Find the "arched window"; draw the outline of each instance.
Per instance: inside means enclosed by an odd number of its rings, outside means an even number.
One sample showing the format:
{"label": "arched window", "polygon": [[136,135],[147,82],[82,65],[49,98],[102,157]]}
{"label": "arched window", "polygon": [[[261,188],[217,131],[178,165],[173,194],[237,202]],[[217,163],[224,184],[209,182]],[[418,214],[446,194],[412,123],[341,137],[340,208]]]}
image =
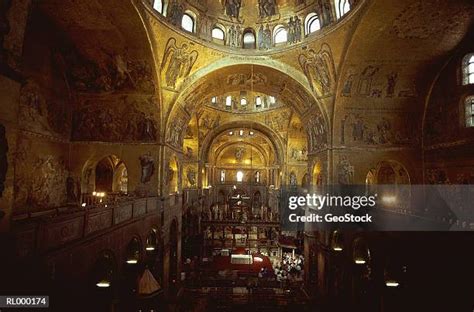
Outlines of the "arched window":
{"label": "arched window", "polygon": [[272,103],[272,105],[276,103],[276,98],[273,96],[269,96],[269,101],[271,105]]}
{"label": "arched window", "polygon": [[232,106],[232,95],[231,97],[230,95],[226,97],[226,104],[225,102],[226,108],[231,108]]}
{"label": "arched window", "polygon": [[336,15],[337,19],[339,19],[346,14],[351,10],[350,0],[335,0],[335,7]]}
{"label": "arched window", "polygon": [[224,40],[225,38],[225,33],[221,27],[217,26],[215,26],[212,30],[212,38],[219,40]]}
{"label": "arched window", "polygon": [[164,5],[163,0],[155,0],[153,4],[153,8],[158,12],[161,14],[163,14]]}
{"label": "arched window", "polygon": [[313,12],[309,14],[308,14],[305,19],[305,34],[307,35],[316,31],[320,29],[321,27],[320,20],[318,14],[314,12]]}
{"label": "arched window", "polygon": [[211,99],[211,103],[215,105],[216,103],[217,105],[217,97],[215,96],[214,95]]}
{"label": "arched window", "polygon": [[238,171],[236,176],[237,182],[241,182],[243,181],[243,177],[244,175],[242,171]]}
{"label": "arched window", "polygon": [[186,30],[186,31],[194,33],[195,31],[195,18],[188,12],[187,12],[183,14],[181,25],[182,29]]}
{"label": "arched window", "polygon": [[274,42],[275,44],[284,43],[288,41],[288,32],[286,28],[283,25],[279,25],[274,28]]}
{"label": "arched window", "polygon": [[260,96],[257,96],[255,99],[255,104],[256,108],[261,108],[262,104],[262,100]]}
{"label": "arched window", "polygon": [[466,55],[463,60],[463,84],[465,85],[474,84],[474,52],[470,54]]}
{"label": "arched window", "polygon": [[255,49],[256,47],[256,40],[255,35],[252,29],[246,29],[243,35],[243,45],[244,49]]}
{"label": "arched window", "polygon": [[163,12],[163,1],[161,0],[155,0],[153,4],[153,8],[158,12],[161,13]]}
{"label": "arched window", "polygon": [[247,99],[245,98],[241,98],[240,104],[242,105],[240,106],[246,106],[247,104]]}
{"label": "arched window", "polygon": [[221,170],[220,175],[220,182],[223,183],[225,182],[225,170]]}
{"label": "arched window", "polygon": [[465,101],[466,121],[466,127],[474,127],[474,96],[468,96]]}

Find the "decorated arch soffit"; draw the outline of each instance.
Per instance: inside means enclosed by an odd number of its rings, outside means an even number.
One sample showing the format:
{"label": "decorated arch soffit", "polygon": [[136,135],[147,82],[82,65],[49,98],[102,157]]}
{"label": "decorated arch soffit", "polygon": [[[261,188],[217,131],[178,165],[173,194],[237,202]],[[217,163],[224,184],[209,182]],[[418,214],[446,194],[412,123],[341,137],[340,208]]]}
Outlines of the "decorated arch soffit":
{"label": "decorated arch soffit", "polygon": [[327,147],[328,127],[326,114],[322,113],[317,100],[295,80],[275,69],[259,65],[247,64],[239,64],[220,68],[199,79],[191,86],[178,95],[169,115],[167,125],[166,142],[177,148],[182,145],[182,137],[177,134],[175,130],[186,126],[193,115],[204,118],[208,115],[219,116],[220,120],[213,120],[213,124],[217,122],[222,123],[243,119],[241,115],[231,112],[217,112],[207,107],[206,102],[214,96],[221,96],[227,92],[260,92],[277,98],[286,105],[269,111],[246,114],[244,118],[269,127],[282,138],[286,138],[286,134],[292,114],[300,116],[306,129],[307,135],[313,138],[310,151],[314,151]]}
{"label": "decorated arch soffit", "polygon": [[[282,137],[270,127],[261,123],[247,120],[245,121],[233,121],[224,124],[211,130],[207,136],[203,139],[199,153],[199,159],[211,161],[214,158],[227,146],[235,144],[242,144],[242,141],[238,139],[239,134],[235,132],[244,128],[247,133],[250,128],[254,135],[254,139],[244,141],[261,153],[267,164],[280,164],[284,163],[285,159],[284,149],[283,148],[285,143]],[[231,139],[228,138],[229,132],[230,131],[234,132]],[[215,156],[211,155],[215,151]]]}
{"label": "decorated arch soffit", "polygon": [[252,143],[246,142],[230,142],[220,146],[220,147],[216,149],[216,154],[212,156],[209,160],[212,163],[217,164],[232,165],[230,166],[237,165],[251,167],[251,166],[260,167],[267,166],[269,165],[269,161],[264,148],[258,146]]}
{"label": "decorated arch soffit", "polygon": [[276,162],[278,156],[275,150],[274,142],[264,134],[259,131],[253,130],[252,138],[245,140],[246,141],[239,140],[238,128],[223,132],[217,136],[207,150],[207,160],[212,163],[217,163],[217,159],[222,159],[224,151],[231,149],[238,150],[242,148],[242,156],[250,150],[251,150],[250,154],[254,153],[254,155],[258,156],[260,161],[259,164],[268,165]]}

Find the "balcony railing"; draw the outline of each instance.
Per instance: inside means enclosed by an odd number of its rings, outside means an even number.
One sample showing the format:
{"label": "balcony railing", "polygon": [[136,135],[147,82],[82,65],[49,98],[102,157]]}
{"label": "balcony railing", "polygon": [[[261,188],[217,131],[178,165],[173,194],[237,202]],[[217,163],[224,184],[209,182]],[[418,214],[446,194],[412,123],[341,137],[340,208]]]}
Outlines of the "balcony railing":
{"label": "balcony railing", "polygon": [[34,215],[14,220],[13,226],[13,230],[17,243],[17,255],[21,257],[33,254],[43,254],[52,250],[62,247],[67,244],[81,240],[104,231],[110,230],[114,227],[141,219],[158,211],[158,197],[150,197],[136,198],[130,197],[108,196],[98,203],[95,199],[89,198],[85,199],[86,205],[72,206],[62,209],[58,208],[49,210],[48,214]]}

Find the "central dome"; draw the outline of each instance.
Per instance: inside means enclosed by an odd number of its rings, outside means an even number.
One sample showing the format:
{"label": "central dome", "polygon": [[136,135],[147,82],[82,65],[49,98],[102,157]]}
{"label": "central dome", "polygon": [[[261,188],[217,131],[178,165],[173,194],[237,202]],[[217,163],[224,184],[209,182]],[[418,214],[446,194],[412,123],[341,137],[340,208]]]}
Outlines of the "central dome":
{"label": "central dome", "polygon": [[336,23],[352,9],[359,1],[353,0],[328,0],[324,1],[316,0],[199,0],[153,0],[153,7],[155,11],[176,28],[208,41],[233,48],[256,49],[264,51],[300,43],[311,39],[313,34],[325,27]]}

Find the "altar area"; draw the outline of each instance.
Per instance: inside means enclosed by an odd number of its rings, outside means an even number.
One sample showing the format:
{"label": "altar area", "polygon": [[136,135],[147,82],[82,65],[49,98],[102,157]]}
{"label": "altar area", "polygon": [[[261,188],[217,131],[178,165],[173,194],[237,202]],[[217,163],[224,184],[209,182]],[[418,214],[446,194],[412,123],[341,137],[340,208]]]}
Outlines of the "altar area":
{"label": "altar area", "polygon": [[265,269],[269,272],[273,272],[273,268],[271,259],[267,256],[258,253],[250,254],[234,253],[229,255],[225,255],[217,254],[203,261],[203,269],[218,272],[226,272],[230,274],[235,273],[248,273],[257,274],[262,270],[260,269]]}

